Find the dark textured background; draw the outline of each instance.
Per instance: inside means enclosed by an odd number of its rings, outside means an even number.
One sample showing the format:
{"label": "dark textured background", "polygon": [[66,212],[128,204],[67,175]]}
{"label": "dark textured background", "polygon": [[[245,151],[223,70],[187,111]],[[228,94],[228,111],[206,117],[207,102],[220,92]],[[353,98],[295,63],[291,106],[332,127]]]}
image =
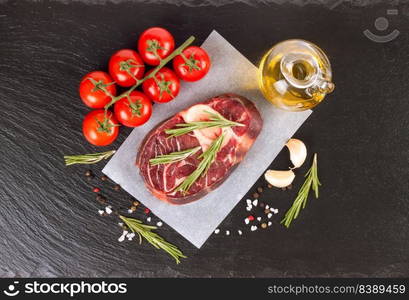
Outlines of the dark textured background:
{"label": "dark textured background", "polygon": [[[90,2],[0,1],[0,276],[163,276],[223,277],[314,276],[409,276],[408,127],[409,108],[407,75],[409,71],[408,6],[399,5],[399,16],[389,16],[391,30],[396,27],[402,33],[396,40],[385,44],[374,43],[363,37],[362,30],[368,28],[376,32],[372,23],[378,16],[386,16],[387,3],[366,5],[368,1],[356,1],[352,4],[329,1],[324,4],[275,4],[271,1],[241,3],[211,6],[220,1],[194,1],[183,6],[183,1],[175,1],[178,5],[140,1]],[[319,152],[319,170],[323,185],[319,200],[311,198],[307,207],[289,231],[277,223],[294,198],[297,191],[268,190],[260,199],[281,210],[270,229],[237,236],[213,235],[199,251],[165,225],[159,232],[181,248],[190,257],[177,266],[166,254],[155,250],[148,244],[139,245],[135,242],[117,243],[121,231],[113,217],[103,218],[96,213],[99,207],[91,190],[92,185],[101,185],[114,206],[127,206],[129,198],[124,192],[113,193],[111,183],[102,184],[97,178],[88,183],[82,174],[88,168],[81,166],[65,168],[62,158],[63,154],[78,154],[100,150],[86,143],[81,134],[82,117],[89,111],[78,98],[77,89],[80,78],[89,71],[106,68],[107,59],[117,48],[134,47],[138,36],[145,28],[156,25],[164,26],[174,34],[178,44],[191,34],[197,35],[199,45],[212,29],[216,29],[255,64],[270,46],[284,39],[301,38],[315,42],[327,52],[333,66],[336,89],[315,111],[295,136],[305,141],[312,152]],[[220,226],[233,231],[244,226],[245,205],[243,200]],[[272,164],[273,169],[288,167],[288,154],[283,151]],[[119,147],[129,133],[130,129],[122,129],[120,137],[111,148]],[[99,176],[103,163],[91,168]],[[301,186],[302,175],[295,180],[295,187]],[[298,173],[303,174],[307,168],[307,163]],[[262,179],[254,187],[266,184]]]}

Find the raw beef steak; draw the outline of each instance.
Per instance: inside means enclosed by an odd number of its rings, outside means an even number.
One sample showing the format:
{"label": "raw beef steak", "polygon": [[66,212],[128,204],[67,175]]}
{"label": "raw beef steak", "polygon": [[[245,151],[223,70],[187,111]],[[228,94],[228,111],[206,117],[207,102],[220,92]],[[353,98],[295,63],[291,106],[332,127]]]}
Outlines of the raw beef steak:
{"label": "raw beef steak", "polygon": [[[194,105],[180,112],[156,126],[144,139],[140,147],[137,157],[136,162],[148,190],[159,199],[174,204],[185,204],[199,199],[220,185],[242,160],[262,129],[262,119],[254,104],[244,97],[233,94],[225,94]],[[200,177],[185,194],[180,191],[174,191],[179,184],[196,169],[200,161],[199,157],[202,152],[209,148],[212,142],[224,132],[223,143],[214,161],[205,175]],[[238,126],[222,128],[211,128],[196,130],[188,134],[170,138],[165,132],[166,129],[175,128],[175,124],[209,120],[209,112],[220,114],[226,119],[243,124],[245,126]],[[177,162],[152,166],[149,162],[150,159],[162,155],[193,148],[201,145],[201,150],[185,159]]]}

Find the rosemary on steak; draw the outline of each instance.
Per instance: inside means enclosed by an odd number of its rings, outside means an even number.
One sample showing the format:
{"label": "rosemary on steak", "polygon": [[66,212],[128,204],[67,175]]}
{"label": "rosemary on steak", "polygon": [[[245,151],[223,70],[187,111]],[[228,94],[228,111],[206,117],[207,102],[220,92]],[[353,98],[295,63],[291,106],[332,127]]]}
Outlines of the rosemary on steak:
{"label": "rosemary on steak", "polygon": [[306,179],[304,183],[300,189],[297,196],[289,210],[286,212],[285,216],[281,222],[285,226],[288,228],[293,220],[297,218],[301,210],[305,208],[311,187],[315,193],[315,197],[318,198],[319,196],[319,187],[321,184],[318,177],[317,162],[317,154],[315,153],[313,158],[313,162],[311,167],[305,175]]}
{"label": "rosemary on steak", "polygon": [[182,151],[174,152],[165,155],[161,155],[151,159],[149,161],[151,165],[167,164],[177,162],[183,160],[199,151],[201,148],[199,145],[198,147],[187,149]]}
{"label": "rosemary on steak", "polygon": [[117,150],[111,150],[109,151],[89,154],[79,155],[68,155],[64,156],[64,160],[66,165],[67,166],[75,164],[93,164],[98,162],[104,159],[107,159],[113,155],[116,151]]}
{"label": "rosemary on steak", "polygon": [[215,139],[209,148],[199,156],[200,162],[197,168],[187,177],[184,180],[180,185],[176,187],[175,191],[181,191],[186,194],[190,188],[194,183],[200,176],[204,176],[207,172],[211,165],[214,161],[218,152],[221,148],[224,138],[224,133]]}
{"label": "rosemary on steak", "polygon": [[186,256],[174,245],[168,242],[156,233],[151,230],[155,230],[158,227],[144,224],[139,220],[132,218],[125,217],[119,214],[119,217],[126,225],[132,232],[138,234],[139,238],[139,242],[142,243],[142,237],[148,241],[152,245],[157,249],[161,249],[165,251],[174,258],[177,264],[181,263],[180,262],[180,258],[186,258]]}
{"label": "rosemary on steak", "polygon": [[168,137],[175,137],[183,135],[193,131],[194,130],[198,130],[208,128],[221,128],[237,126],[243,126],[245,125],[237,122],[231,121],[225,118],[220,114],[213,113],[208,111],[204,112],[210,115],[209,120],[205,121],[197,121],[186,123],[182,123],[176,124],[176,128],[168,129],[164,132],[170,136]]}

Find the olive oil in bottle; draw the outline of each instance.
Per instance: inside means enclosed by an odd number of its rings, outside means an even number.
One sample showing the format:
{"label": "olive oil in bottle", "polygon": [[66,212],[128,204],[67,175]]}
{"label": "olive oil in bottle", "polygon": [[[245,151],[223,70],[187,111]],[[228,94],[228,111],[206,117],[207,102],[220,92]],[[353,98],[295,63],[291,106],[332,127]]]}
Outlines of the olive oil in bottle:
{"label": "olive oil in bottle", "polygon": [[332,92],[335,86],[331,81],[332,80],[331,67],[328,59],[323,51],[315,45],[309,42],[302,40],[287,40],[276,45],[264,56],[260,64],[259,73],[259,82],[260,88],[265,98],[280,108],[291,111],[300,111],[312,108],[318,104],[324,99],[326,94]]}

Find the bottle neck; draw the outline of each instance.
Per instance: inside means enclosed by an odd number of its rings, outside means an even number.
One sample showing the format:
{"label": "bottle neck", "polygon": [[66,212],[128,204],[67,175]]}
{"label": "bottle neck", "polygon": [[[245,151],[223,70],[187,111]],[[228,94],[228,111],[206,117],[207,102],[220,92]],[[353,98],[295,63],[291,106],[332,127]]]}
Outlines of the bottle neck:
{"label": "bottle neck", "polygon": [[304,91],[307,96],[314,96],[315,93],[325,93],[323,94],[331,93],[335,87],[333,83],[325,79],[321,69],[315,57],[308,53],[290,53],[282,57],[280,66],[281,72],[290,87]]}

